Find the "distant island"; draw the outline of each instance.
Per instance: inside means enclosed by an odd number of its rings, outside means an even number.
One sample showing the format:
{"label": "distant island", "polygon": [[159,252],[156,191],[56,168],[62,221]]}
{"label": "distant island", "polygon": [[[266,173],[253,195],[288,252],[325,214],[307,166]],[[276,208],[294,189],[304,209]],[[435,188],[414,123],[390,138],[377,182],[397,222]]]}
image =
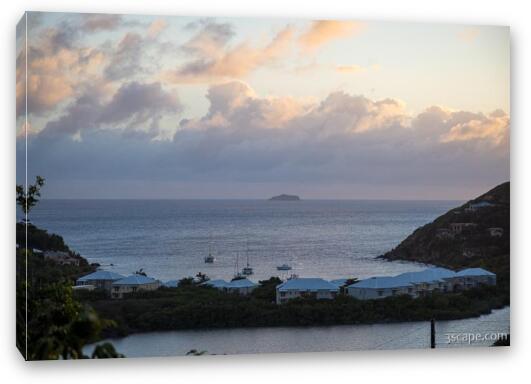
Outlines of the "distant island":
{"label": "distant island", "polygon": [[299,196],[295,195],[281,194],[282,195],[275,196],[269,199],[271,201],[299,201],[301,200]]}

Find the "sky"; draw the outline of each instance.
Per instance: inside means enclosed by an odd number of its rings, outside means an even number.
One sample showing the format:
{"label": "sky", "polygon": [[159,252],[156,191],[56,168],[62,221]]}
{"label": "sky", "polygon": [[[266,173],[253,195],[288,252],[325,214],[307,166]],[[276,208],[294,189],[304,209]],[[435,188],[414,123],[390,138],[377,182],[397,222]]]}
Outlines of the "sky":
{"label": "sky", "polygon": [[341,20],[214,18],[57,13],[28,13],[17,26],[17,182],[24,182],[26,150],[29,181],[37,174],[46,177],[45,198],[265,198],[284,192],[310,199],[422,199],[465,200],[509,179],[510,73],[510,35],[508,27]]}

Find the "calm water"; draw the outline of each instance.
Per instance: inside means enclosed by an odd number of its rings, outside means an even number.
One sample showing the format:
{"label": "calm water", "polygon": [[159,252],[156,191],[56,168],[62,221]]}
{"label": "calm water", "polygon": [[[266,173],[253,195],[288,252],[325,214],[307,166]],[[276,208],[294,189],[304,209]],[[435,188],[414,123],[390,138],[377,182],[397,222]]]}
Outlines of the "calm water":
{"label": "calm water", "polygon": [[[111,340],[117,350],[129,357],[164,356],[184,355],[192,349],[207,351],[211,354],[236,354],[259,353],[343,351],[385,349],[405,349],[430,348],[430,324],[426,322],[410,322],[406,323],[320,327],[294,327],[208,330],[158,332],[132,335],[124,338]],[[441,321],[436,323],[436,348],[489,346],[493,340],[469,343],[448,344],[448,333],[479,333],[487,338],[493,337],[493,333],[509,333],[509,319],[510,311],[508,307],[501,310],[495,310],[489,315],[463,320]],[[93,346],[88,346],[84,349],[87,354],[93,350]]]}
{"label": "calm water", "polygon": [[[151,276],[164,280],[175,279],[203,272],[213,278],[230,278],[234,273],[237,253],[239,252],[239,268],[245,263],[247,246],[250,262],[255,270],[253,281],[279,274],[275,267],[286,262],[294,266],[291,272],[304,276],[320,276],[325,278],[364,277],[417,270],[423,267],[417,264],[379,261],[374,258],[395,246],[416,228],[431,221],[441,214],[461,203],[453,201],[319,201],[277,202],[253,200],[42,200],[31,213],[31,219],[36,225],[62,235],[68,244],[91,262],[97,262],[116,272],[128,274],[142,267]],[[203,259],[209,250],[210,246],[217,257],[217,262],[212,265],[204,264]]]}

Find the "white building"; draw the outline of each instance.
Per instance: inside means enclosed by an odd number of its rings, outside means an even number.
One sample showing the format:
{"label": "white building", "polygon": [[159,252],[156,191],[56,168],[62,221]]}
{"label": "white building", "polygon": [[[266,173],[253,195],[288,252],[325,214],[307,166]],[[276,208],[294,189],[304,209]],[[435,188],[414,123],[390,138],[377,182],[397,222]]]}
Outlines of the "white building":
{"label": "white building", "polygon": [[489,231],[490,236],[495,237],[502,237],[504,232],[502,227],[492,227],[492,228],[488,228],[488,233]]}
{"label": "white building", "polygon": [[47,259],[52,260],[58,264],[63,265],[70,265],[79,266],[80,260],[80,259],[73,256],[68,252],[62,251],[45,251],[44,254],[44,258]]}
{"label": "white building", "polygon": [[104,289],[110,291],[112,287],[112,283],[118,280],[124,279],[126,277],[115,272],[100,270],[81,277],[76,280],[76,286],[86,286],[90,285],[95,287],[94,288]]}
{"label": "white building", "polygon": [[376,299],[405,294],[414,297],[419,297],[424,296],[434,291],[445,292],[457,291],[474,287],[483,284],[492,285],[496,285],[496,275],[480,268],[465,269],[457,273],[448,269],[436,267],[427,269],[422,271],[405,273],[396,276],[376,277],[363,280],[347,287],[348,294],[361,300]]}
{"label": "white building", "polygon": [[153,278],[141,275],[135,274],[116,281],[112,283],[112,287],[111,294],[112,298],[123,298],[124,294],[132,293],[144,290],[145,291],[150,291],[158,289],[161,285],[160,281]]}
{"label": "white building", "polygon": [[483,284],[486,285],[496,285],[496,275],[491,272],[481,268],[469,268],[457,272],[453,281],[455,290],[462,289],[467,289],[471,288],[476,287]]}
{"label": "white building", "polygon": [[290,279],[276,287],[276,303],[281,304],[291,299],[299,297],[310,297],[318,299],[331,299],[335,298],[339,291],[339,286],[329,282],[320,278],[293,278],[295,279]]}
{"label": "white building", "polygon": [[383,298],[396,295],[407,294],[414,296],[416,295],[414,284],[413,284],[406,279],[402,279],[394,277],[373,277],[353,284],[347,287],[347,292],[349,295],[361,300],[376,299]]}

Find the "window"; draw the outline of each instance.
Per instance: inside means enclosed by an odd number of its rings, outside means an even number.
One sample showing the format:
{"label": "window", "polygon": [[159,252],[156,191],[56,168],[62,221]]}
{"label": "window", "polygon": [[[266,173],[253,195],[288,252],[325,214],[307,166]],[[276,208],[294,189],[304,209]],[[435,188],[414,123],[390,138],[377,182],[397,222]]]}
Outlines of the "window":
{"label": "window", "polygon": [[384,291],[382,290],[378,290],[377,292],[378,296],[383,296]]}

